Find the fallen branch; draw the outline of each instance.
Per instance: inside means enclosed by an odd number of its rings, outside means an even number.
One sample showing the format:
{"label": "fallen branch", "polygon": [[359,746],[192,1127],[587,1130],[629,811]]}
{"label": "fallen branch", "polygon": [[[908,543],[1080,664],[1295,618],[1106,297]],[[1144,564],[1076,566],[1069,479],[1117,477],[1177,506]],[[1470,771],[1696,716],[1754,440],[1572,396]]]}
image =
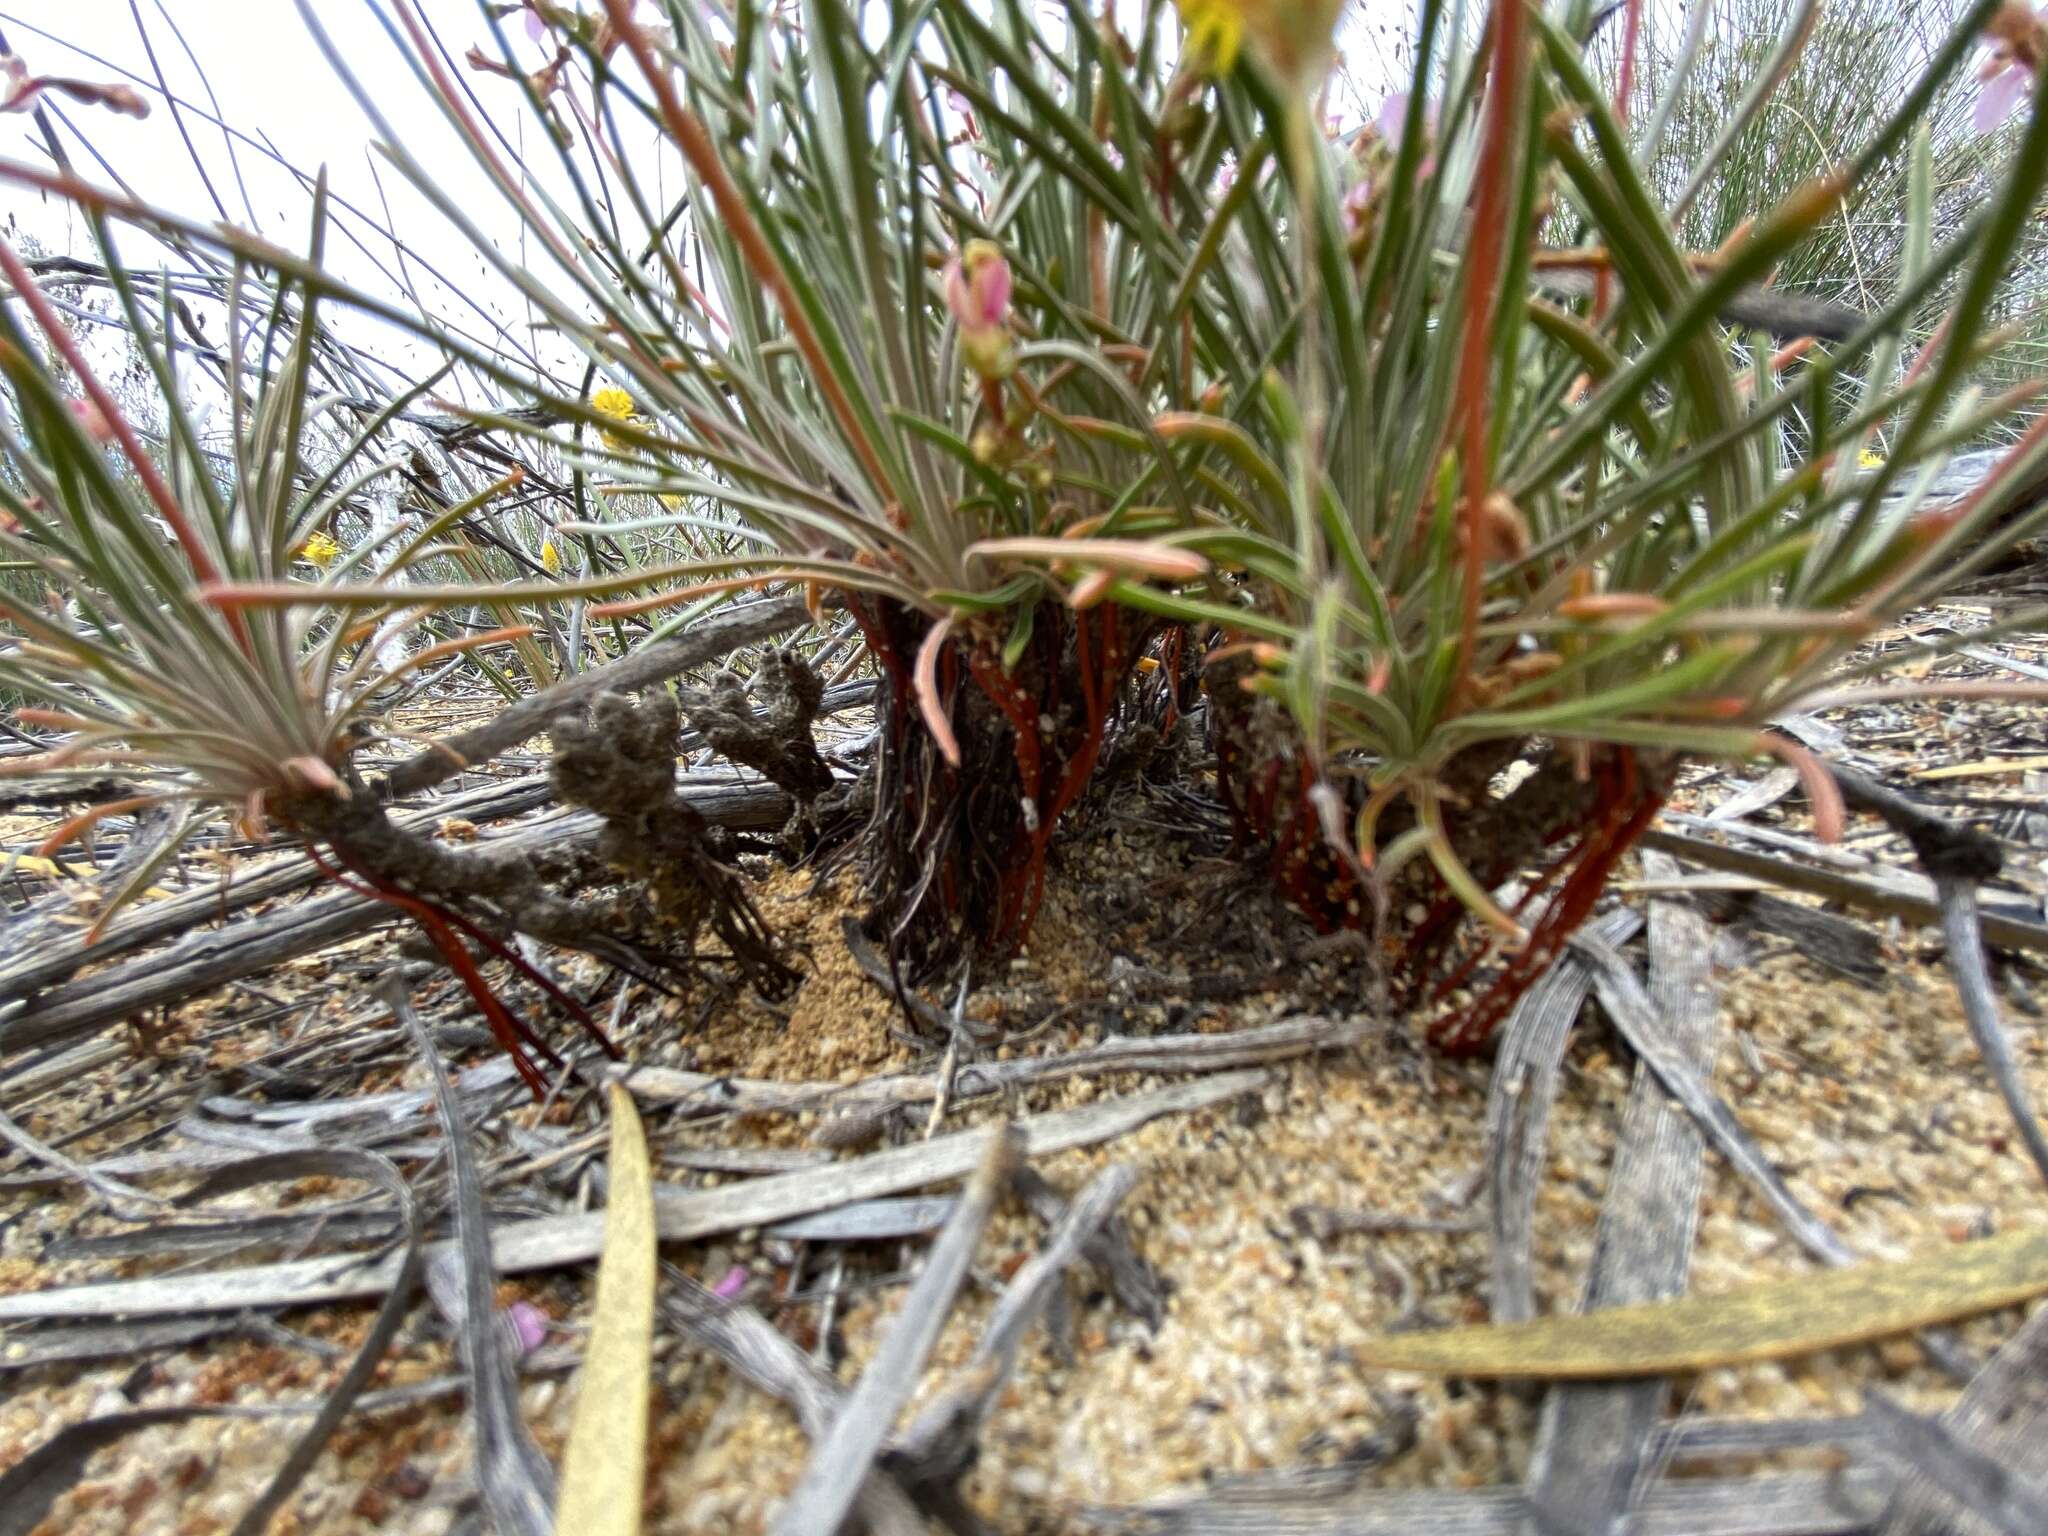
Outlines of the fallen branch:
{"label": "fallen branch", "polygon": [[1017,1134],[1005,1125],[989,1138],[981,1161],[961,1197],[953,1217],[935,1244],[871,1361],[814,1448],[795,1487],[772,1528],[772,1536],[809,1536],[838,1530],[855,1503],[896,1418],[912,1394],[955,1301],[988,1220],[1002,1194],[1018,1154]]}
{"label": "fallen branch", "polygon": [[[1641,846],[1664,851],[1694,863],[1758,878],[1780,887],[1804,892],[1882,915],[1895,916],[1925,926],[1938,926],[1941,921],[1939,903],[1928,882],[1912,876],[1910,886],[1883,883],[1726,845],[1662,828],[1651,828],[1642,835]],[[2048,953],[2048,925],[1994,913],[1983,914],[1983,938],[1998,947]]]}
{"label": "fallen branch", "polygon": [[[839,1205],[961,1178],[979,1163],[989,1132],[972,1129],[834,1165],[701,1190],[656,1187],[657,1229],[663,1241],[679,1241],[763,1225]],[[0,1323],[41,1318],[100,1318],[112,1315],[157,1316],[305,1305],[383,1295],[397,1275],[397,1255],[376,1259],[313,1258],[215,1273],[196,1273],[0,1295]],[[1245,1071],[1200,1078],[1184,1084],[1025,1119],[1018,1124],[1023,1156],[1034,1157],[1113,1140],[1161,1116],[1204,1109],[1262,1089],[1271,1079],[1264,1071]],[[595,1258],[602,1246],[602,1212],[549,1217],[508,1225],[493,1233],[494,1260],[501,1275],[581,1264]]]}
{"label": "fallen branch", "polygon": [[[210,931],[192,932],[163,952],[140,956],[20,1002],[12,1014],[0,1018],[0,1053],[9,1055],[70,1040],[110,1024],[200,995],[220,985],[319,950],[400,919],[394,909],[345,890],[332,890],[295,906]],[[788,798],[771,786],[724,784],[689,791],[685,798],[708,820],[727,827],[775,826],[788,816]],[[590,813],[570,812],[543,819],[492,841],[509,852],[546,847],[594,846],[601,822]],[[17,982],[14,976],[0,976],[0,996],[9,995]],[[205,894],[195,904],[205,915],[213,901]]]}
{"label": "fallen branch", "polygon": [[726,656],[738,648],[766,640],[811,622],[803,600],[793,597],[734,606],[701,621],[685,633],[639,649],[604,666],[572,676],[515,704],[487,723],[435,745],[391,770],[381,782],[381,792],[390,799],[422,791],[493,757],[546,730],[553,721],[584,706],[596,694],[607,691],[633,692]]}
{"label": "fallen branch", "polygon": [[[1075,1077],[1119,1073],[1178,1074],[1265,1065],[1354,1046],[1384,1030],[1377,1022],[1304,1016],[1272,1025],[1226,1033],[1110,1037],[1087,1049],[1053,1055],[957,1065],[949,1091],[954,1102]],[[801,1084],[713,1075],[656,1067],[618,1065],[608,1070],[638,1098],[646,1102],[697,1106],[722,1113],[751,1114],[849,1110],[922,1104],[936,1100],[942,1089],[942,1073],[897,1074],[849,1084]]]}

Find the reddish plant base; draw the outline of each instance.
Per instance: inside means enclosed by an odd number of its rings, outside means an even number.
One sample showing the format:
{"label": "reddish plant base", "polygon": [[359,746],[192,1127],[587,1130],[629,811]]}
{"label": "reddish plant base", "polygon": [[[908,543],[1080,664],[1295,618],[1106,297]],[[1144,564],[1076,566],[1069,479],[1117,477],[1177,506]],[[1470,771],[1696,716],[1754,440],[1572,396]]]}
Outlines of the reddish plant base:
{"label": "reddish plant base", "polygon": [[1081,797],[1101,756],[1114,708],[1135,663],[1144,621],[1111,605],[1080,612],[1047,602],[1034,613],[1031,639],[1014,667],[1006,668],[991,641],[964,634],[940,652],[935,678],[959,742],[963,762],[957,768],[943,760],[912,706],[911,663],[923,638],[924,619],[899,607],[869,599],[848,602],[889,685],[874,820],[870,825],[870,892],[894,950],[903,947],[913,970],[928,970],[964,941],[997,958],[1011,954],[1028,938],[1044,896],[1047,854],[1057,822]]}
{"label": "reddish plant base", "polygon": [[1315,783],[1314,770],[1301,751],[1298,735],[1276,706],[1247,692],[1241,685],[1252,669],[1243,657],[1230,657],[1209,666],[1207,676],[1219,793],[1230,813],[1239,847],[1266,852],[1270,875],[1283,897],[1324,933],[1366,927],[1370,896],[1322,834],[1321,822],[1307,798]]}
{"label": "reddish plant base", "polygon": [[[1511,957],[1473,1007],[1434,1022],[1427,1033],[1432,1043],[1449,1054],[1474,1054],[1486,1046],[1526,991],[1547,971],[1569,938],[1588,918],[1617,865],[1661,809],[1669,792],[1668,775],[1644,773],[1633,750],[1621,747],[1601,756],[1598,771],[1600,798],[1592,825],[1542,876],[1516,906],[1517,915],[1561,873],[1565,880],[1522,948]],[[1470,973],[1480,955],[1476,955],[1436,989],[1439,1000]]]}
{"label": "reddish plant base", "polygon": [[412,918],[471,996],[498,1042],[537,1101],[545,1097],[549,1086],[533,1060],[535,1055],[558,1072],[565,1064],[560,1056],[496,994],[457,934],[458,930],[490,953],[510,964],[562,1006],[614,1061],[622,1055],[585,1009],[510,947],[460,913],[379,880],[336,847],[335,856],[349,873],[336,869],[309,843],[307,855],[327,878],[366,897],[391,905]]}
{"label": "reddish plant base", "polygon": [[[1561,760],[1549,766],[1543,782],[1504,801],[1487,796],[1486,784],[1508,758],[1485,753],[1452,763],[1462,782],[1452,788],[1468,807],[1453,835],[1458,854],[1489,889],[1540,859],[1545,868],[1517,904],[1517,916],[1561,880],[1524,946],[1491,979],[1475,1004],[1430,1024],[1427,1038],[1449,1054],[1478,1053],[1590,913],[1617,865],[1662,806],[1671,784],[1667,765],[1648,766],[1629,748],[1599,753],[1590,785],[1576,783]],[[1250,669],[1232,657],[1211,668],[1210,687],[1220,793],[1230,809],[1240,846],[1265,851],[1271,877],[1284,898],[1323,932],[1367,928],[1372,898],[1327,839],[1308,797],[1316,779],[1290,726],[1276,708],[1245,693],[1239,681]],[[1397,912],[1421,897],[1427,909],[1413,927],[1392,937],[1393,965],[1409,1002],[1440,1004],[1496,950],[1479,943],[1445,975],[1441,957],[1470,915],[1428,864],[1409,866],[1423,886],[1390,903]],[[1379,828],[1382,844],[1407,825],[1390,813]]]}

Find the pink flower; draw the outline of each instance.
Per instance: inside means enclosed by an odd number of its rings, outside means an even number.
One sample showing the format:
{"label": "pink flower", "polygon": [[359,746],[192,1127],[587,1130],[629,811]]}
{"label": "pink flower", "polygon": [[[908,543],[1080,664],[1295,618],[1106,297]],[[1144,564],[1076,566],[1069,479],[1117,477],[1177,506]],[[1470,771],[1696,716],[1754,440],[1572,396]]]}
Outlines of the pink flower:
{"label": "pink flower", "polygon": [[1985,30],[1992,49],[1979,69],[1979,92],[1972,116],[1973,127],[1981,134],[1993,133],[2009,119],[2023,97],[2031,91],[2044,54],[2048,52],[2048,10],[2038,12],[2023,0],[2008,0]]}
{"label": "pink flower", "polygon": [[970,369],[984,380],[1000,380],[1016,369],[1010,321],[1013,274],[1000,248],[986,240],[969,241],[947,266],[944,276],[945,304],[960,328],[963,355]]}
{"label": "pink flower", "polygon": [[744,1289],[750,1277],[749,1273],[745,1267],[734,1264],[711,1290],[712,1294],[720,1300],[730,1301],[736,1298]]}
{"label": "pink flower", "polygon": [[550,1320],[540,1308],[526,1301],[517,1301],[503,1309],[502,1316],[522,1356],[532,1353],[544,1342]]}

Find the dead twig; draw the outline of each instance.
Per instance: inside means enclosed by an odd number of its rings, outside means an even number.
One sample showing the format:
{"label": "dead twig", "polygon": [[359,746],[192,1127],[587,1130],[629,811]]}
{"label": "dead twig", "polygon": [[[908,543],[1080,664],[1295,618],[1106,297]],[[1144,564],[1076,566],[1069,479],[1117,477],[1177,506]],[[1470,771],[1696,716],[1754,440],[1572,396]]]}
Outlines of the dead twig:
{"label": "dead twig", "polygon": [[[1665,1093],[1650,1069],[1639,1062],[1600,1216],[1582,1311],[1667,1299],[1685,1292],[1704,1181],[1704,1143],[1699,1129]],[[1526,1487],[1538,1530],[1553,1536],[1607,1536],[1621,1529],[1652,1468],[1651,1445],[1667,1391],[1662,1379],[1621,1383],[1557,1383],[1546,1393]],[[1672,1054],[1704,1079],[1711,1077],[1719,1032],[1718,993],[1712,981],[1712,937],[1701,917],[1671,902],[1655,902],[1650,916],[1650,990],[1659,1015],[1659,1035]]]}
{"label": "dead twig", "polygon": [[[1498,1322],[1525,1321],[1535,1316],[1533,1268],[1534,1204],[1546,1161],[1548,1118],[1557,1093],[1567,1037],[1593,984],[1589,968],[1582,957],[1568,949],[1517,1005],[1504,1030],[1490,1086],[1486,1118],[1486,1152],[1492,1244],[1492,1314]],[[1623,908],[1601,917],[1587,930],[1588,936],[1612,946],[1625,942],[1642,922],[1638,913]]]}
{"label": "dead twig", "polygon": [[802,599],[785,598],[737,605],[701,621],[684,634],[639,649],[608,665],[572,676],[517,703],[486,724],[435,745],[391,770],[381,782],[387,798],[398,798],[431,787],[546,730],[550,724],[603,691],[634,692],[811,622]]}
{"label": "dead twig", "polygon": [[955,1487],[973,1464],[976,1440],[1000,1389],[1014,1367],[1026,1332],[1044,1311],[1092,1235],[1112,1216],[1137,1183],[1137,1170],[1129,1165],[1114,1165],[1098,1174],[1072,1203],[1039,1252],[1019,1269],[1001,1298],[968,1363],[890,1449],[886,1463],[913,1491]]}
{"label": "dead twig", "polygon": [[401,983],[393,979],[383,993],[428,1068],[443,1129],[456,1232],[455,1244],[441,1245],[427,1262],[456,1270],[456,1323],[470,1385],[470,1407],[476,1440],[475,1462],[478,1481],[491,1519],[504,1536],[552,1536],[553,1469],[528,1434],[520,1416],[516,1376],[495,1323],[495,1269],[482,1189],[461,1107],[442,1062]]}
{"label": "dead twig", "polygon": [[[0,1295],[0,1323],[36,1319],[160,1316],[314,1304],[386,1294],[397,1274],[396,1256],[362,1260],[306,1259],[222,1272],[129,1280]],[[984,1151],[984,1132],[967,1130],[846,1162],[702,1190],[656,1186],[657,1228],[663,1241],[679,1241],[756,1226],[848,1203],[961,1178],[973,1169]],[[1018,1123],[1024,1155],[1038,1156],[1115,1139],[1159,1117],[1221,1104],[1267,1086],[1269,1074],[1255,1070],[1220,1074],[1157,1090],[1036,1116]],[[602,1248],[602,1212],[545,1217],[505,1226],[491,1236],[497,1272],[518,1273],[587,1262]]]}

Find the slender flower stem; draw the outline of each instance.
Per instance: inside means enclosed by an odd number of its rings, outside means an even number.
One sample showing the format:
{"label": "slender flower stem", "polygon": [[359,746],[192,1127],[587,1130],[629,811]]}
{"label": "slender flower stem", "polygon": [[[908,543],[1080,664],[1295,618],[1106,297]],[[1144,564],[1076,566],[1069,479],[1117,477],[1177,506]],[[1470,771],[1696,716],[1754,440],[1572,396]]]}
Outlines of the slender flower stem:
{"label": "slender flower stem", "polygon": [[1492,78],[1488,85],[1486,136],[1482,148],[1465,295],[1466,313],[1459,365],[1457,419],[1462,423],[1465,492],[1460,521],[1464,544],[1462,614],[1454,675],[1464,682],[1477,642],[1484,556],[1481,536],[1484,505],[1490,493],[1488,377],[1507,222],[1515,168],[1516,128],[1527,61],[1526,16],[1522,0],[1497,0],[1492,12]]}

